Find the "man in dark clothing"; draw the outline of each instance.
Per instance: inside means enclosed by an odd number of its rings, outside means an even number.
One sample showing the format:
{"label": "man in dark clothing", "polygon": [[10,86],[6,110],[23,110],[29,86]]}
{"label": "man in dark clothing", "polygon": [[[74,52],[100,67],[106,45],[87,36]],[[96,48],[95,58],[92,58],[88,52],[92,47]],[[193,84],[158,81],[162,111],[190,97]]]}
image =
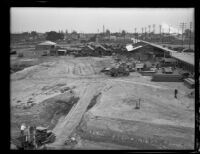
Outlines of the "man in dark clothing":
{"label": "man in dark clothing", "polygon": [[177,99],[178,90],[176,88],[174,92],[174,97]]}

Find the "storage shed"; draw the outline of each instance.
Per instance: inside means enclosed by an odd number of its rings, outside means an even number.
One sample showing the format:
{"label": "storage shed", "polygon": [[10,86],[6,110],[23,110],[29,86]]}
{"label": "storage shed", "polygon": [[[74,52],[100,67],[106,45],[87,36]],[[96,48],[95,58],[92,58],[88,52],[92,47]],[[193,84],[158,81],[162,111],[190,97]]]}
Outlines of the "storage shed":
{"label": "storage shed", "polygon": [[36,45],[35,50],[37,55],[44,55],[45,53],[45,55],[50,53],[50,50],[55,49],[57,44],[54,42],[49,41],[45,41],[45,42],[40,43]]}
{"label": "storage shed", "polygon": [[38,50],[48,50],[52,48],[55,48],[56,44],[55,42],[47,41],[40,43],[36,45],[35,49]]}

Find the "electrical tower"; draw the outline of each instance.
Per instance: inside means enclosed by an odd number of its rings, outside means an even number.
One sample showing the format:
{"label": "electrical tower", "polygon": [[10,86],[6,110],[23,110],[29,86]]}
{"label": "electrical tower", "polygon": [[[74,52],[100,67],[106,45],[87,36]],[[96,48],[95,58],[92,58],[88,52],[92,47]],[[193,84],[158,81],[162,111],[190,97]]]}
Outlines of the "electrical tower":
{"label": "electrical tower", "polygon": [[182,48],[183,46],[183,38],[184,30],[186,26],[186,23],[180,23],[180,26],[182,30]]}

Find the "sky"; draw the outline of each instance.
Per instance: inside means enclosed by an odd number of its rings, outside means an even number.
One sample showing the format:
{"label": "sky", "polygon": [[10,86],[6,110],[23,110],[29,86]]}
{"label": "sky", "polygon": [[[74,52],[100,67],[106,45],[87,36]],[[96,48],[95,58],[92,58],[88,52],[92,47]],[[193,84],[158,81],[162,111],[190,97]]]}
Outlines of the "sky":
{"label": "sky", "polygon": [[152,25],[155,24],[155,32],[158,33],[159,31],[159,25],[162,25],[162,31],[169,32],[169,26],[171,32],[181,33],[180,23],[185,22],[188,29],[191,21],[194,25],[194,8],[52,8],[30,7],[22,7],[24,8],[16,7],[12,7],[10,10],[10,29],[11,33],[28,32],[34,31],[41,32],[53,31],[57,31],[61,30],[71,32],[74,30],[81,33],[95,33],[103,31],[103,24],[106,30],[107,28],[112,32],[118,32],[124,30],[127,32],[135,32],[135,27],[137,32],[142,32],[142,27],[147,27],[147,33],[149,30],[148,25],[151,25],[151,31],[153,30]]}

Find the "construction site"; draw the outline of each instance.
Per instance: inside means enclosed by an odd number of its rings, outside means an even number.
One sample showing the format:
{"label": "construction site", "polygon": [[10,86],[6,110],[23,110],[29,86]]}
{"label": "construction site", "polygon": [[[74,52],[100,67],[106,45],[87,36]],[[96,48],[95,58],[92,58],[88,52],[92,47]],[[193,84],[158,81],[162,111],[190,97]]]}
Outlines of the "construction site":
{"label": "construction site", "polygon": [[[155,42],[135,37],[112,41],[101,40],[100,36],[96,35],[95,40],[82,43],[73,41],[69,43],[65,41],[55,42],[47,40],[34,43],[15,43],[11,44],[10,63],[11,67],[10,74],[10,78],[11,142],[11,149],[24,149],[67,150],[71,149],[76,150],[85,150],[89,149],[96,150],[167,150],[194,149],[195,105],[194,56],[194,52],[178,51],[175,47],[171,47]],[[29,135],[24,135],[24,128],[30,128]]]}

